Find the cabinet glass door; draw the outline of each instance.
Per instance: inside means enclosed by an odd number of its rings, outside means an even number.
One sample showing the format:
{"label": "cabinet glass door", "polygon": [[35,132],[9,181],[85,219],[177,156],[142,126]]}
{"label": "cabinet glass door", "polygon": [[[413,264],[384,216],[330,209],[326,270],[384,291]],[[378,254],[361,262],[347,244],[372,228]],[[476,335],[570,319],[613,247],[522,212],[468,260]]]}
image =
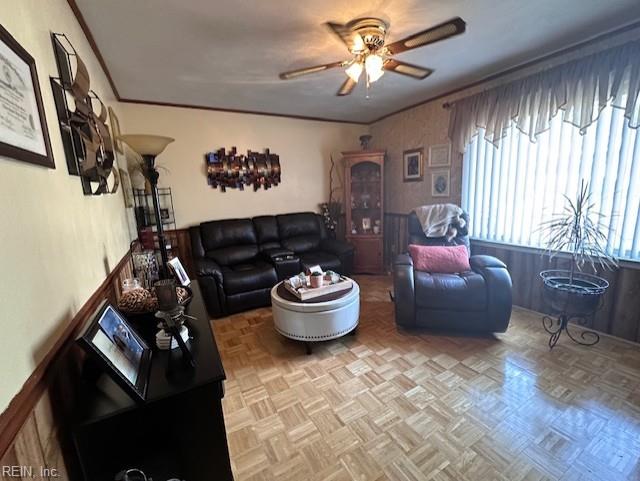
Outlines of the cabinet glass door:
{"label": "cabinet glass door", "polygon": [[356,164],[351,167],[350,177],[351,179],[351,198],[349,199],[351,212],[351,226],[347,226],[350,231],[351,235],[380,235],[382,223],[382,208],[381,167],[378,163],[364,161]]}

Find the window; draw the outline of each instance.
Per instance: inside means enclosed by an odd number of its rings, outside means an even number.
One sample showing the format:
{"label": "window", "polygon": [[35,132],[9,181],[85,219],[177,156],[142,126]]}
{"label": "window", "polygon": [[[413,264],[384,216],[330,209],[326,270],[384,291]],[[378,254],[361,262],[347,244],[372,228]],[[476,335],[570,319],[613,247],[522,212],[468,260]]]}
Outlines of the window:
{"label": "window", "polygon": [[535,247],[544,247],[544,234],[539,230],[541,222],[562,211],[565,205],[565,194],[571,199],[575,198],[582,179],[589,182],[594,211],[605,215],[604,222],[608,232],[608,252],[620,258],[640,260],[640,131],[629,127],[622,109],[607,107],[602,112],[599,119],[581,134],[578,128],[562,120],[559,114],[553,118],[550,129],[539,135],[535,143],[512,126],[497,148],[485,139],[483,130],[469,143],[464,154],[463,173],[462,206],[470,215],[470,233],[472,238]]}

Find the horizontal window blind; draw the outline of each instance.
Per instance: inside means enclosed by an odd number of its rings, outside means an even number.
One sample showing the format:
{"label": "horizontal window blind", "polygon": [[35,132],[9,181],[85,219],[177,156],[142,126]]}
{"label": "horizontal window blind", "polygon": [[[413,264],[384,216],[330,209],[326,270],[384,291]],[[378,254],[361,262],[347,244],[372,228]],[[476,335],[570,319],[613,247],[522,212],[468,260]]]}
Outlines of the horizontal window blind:
{"label": "horizontal window blind", "polygon": [[640,134],[637,129],[629,128],[623,110],[609,106],[603,110],[598,120],[581,134],[578,128],[562,120],[559,114],[553,118],[550,129],[540,134],[535,144],[512,124],[498,148],[486,141],[482,130],[468,144],[464,154],[463,173],[462,206],[470,215],[470,234],[477,239],[535,247],[544,247],[544,235],[540,230],[541,223],[563,210],[566,204],[565,195],[573,200],[578,193],[582,179],[589,182],[593,211],[604,214],[603,224],[608,234],[607,252],[621,258],[640,260]]}

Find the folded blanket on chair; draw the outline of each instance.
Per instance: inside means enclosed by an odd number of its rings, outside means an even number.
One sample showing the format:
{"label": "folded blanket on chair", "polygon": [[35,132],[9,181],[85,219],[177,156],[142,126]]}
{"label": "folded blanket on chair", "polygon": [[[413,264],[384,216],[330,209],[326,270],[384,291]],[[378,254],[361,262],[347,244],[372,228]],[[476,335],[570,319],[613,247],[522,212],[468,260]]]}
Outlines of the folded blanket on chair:
{"label": "folded blanket on chair", "polygon": [[457,235],[456,227],[464,228],[465,224],[465,220],[461,217],[463,212],[461,208],[454,204],[446,203],[448,204],[437,204],[421,206],[414,209],[418,219],[426,236],[431,238],[446,237],[450,240]]}

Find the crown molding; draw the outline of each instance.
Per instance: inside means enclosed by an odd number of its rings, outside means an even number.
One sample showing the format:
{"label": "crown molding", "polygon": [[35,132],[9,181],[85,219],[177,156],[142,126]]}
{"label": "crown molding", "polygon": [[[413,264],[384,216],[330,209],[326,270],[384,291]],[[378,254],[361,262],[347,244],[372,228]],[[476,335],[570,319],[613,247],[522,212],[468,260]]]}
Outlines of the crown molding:
{"label": "crown molding", "polygon": [[223,108],[202,105],[186,104],[125,98],[120,95],[111,74],[92,33],[75,0],[66,0],[70,7],[103,71],[107,78],[115,97],[119,102],[170,107],[174,107],[223,112],[278,117],[302,120],[328,122],[361,125],[367,126],[370,122],[358,121],[353,121],[320,117],[286,114],[271,112]]}
{"label": "crown molding", "polygon": [[550,61],[554,59],[574,52],[584,48],[604,41],[640,27],[640,22],[635,22],[617,29],[609,31],[587,40],[556,51],[551,53],[487,76],[447,91],[424,100],[410,105],[384,115],[370,122],[369,125],[373,124],[392,116],[420,106],[449,96],[460,92],[513,74],[519,71],[527,69]]}
{"label": "crown molding", "polygon": [[124,98],[118,100],[123,103],[127,103],[147,105],[192,109],[231,113],[257,115],[275,117],[287,118],[299,120],[339,123],[369,126],[368,122],[353,121],[320,117],[307,116],[269,112],[222,108],[193,104],[187,104],[153,101]]}
{"label": "crown molding", "polygon": [[636,28],[640,28],[640,22],[635,22],[557,51],[551,53],[476,80],[421,101],[391,112],[370,121],[353,121],[311,116],[307,116],[270,112],[223,108],[193,104],[186,104],[125,98],[121,97],[104,59],[86,22],[75,0],[67,0],[67,1],[87,39],[107,78],[117,100],[126,103],[195,109],[222,112],[280,117],[301,120],[329,122],[369,126],[387,118],[428,103],[435,101],[476,86],[499,79],[517,72],[549,61],[553,59],[605,40]]}
{"label": "crown molding", "polygon": [[93,52],[101,66],[103,71],[106,76],[114,95],[118,101],[120,100],[120,96],[106,63],[84,18],[75,0],[66,0],[80,26]]}

